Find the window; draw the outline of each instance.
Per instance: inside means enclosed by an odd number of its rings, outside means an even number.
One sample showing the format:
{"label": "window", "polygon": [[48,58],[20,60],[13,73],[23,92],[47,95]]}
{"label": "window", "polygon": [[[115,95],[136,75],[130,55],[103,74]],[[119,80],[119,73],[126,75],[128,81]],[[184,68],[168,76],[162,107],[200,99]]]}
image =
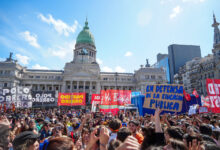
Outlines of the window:
{"label": "window", "polygon": [[129,81],[131,81],[131,78],[126,79]]}
{"label": "window", "polygon": [[93,88],[94,91],[96,89],[94,85]]}
{"label": "window", "polygon": [[7,83],[4,83],[4,87],[7,87]]}
{"label": "window", "polygon": [[56,90],[59,90],[59,87],[56,87]]}
{"label": "window", "polygon": [[5,72],[6,75],[9,75],[10,73],[9,69],[8,71],[7,69]]}
{"label": "window", "polygon": [[89,89],[89,86],[85,86],[85,89]]}
{"label": "window", "polygon": [[77,86],[74,86],[74,89],[77,89]]}
{"label": "window", "polygon": [[3,72],[4,71],[0,70],[0,74],[3,74]]}
{"label": "window", "polygon": [[108,80],[108,78],[103,78],[103,80]]}
{"label": "window", "polygon": [[83,86],[79,86],[79,89],[83,89]]}
{"label": "window", "polygon": [[162,76],[158,76],[158,79],[162,79]]}
{"label": "window", "polygon": [[68,84],[67,89],[70,89],[70,85],[69,86]]}
{"label": "window", "polygon": [[151,79],[155,79],[155,75],[151,75]]}
{"label": "window", "polygon": [[54,76],[49,76],[49,79],[54,79]]}
{"label": "window", "polygon": [[35,76],[29,76],[29,78],[33,78]]}
{"label": "window", "polygon": [[52,87],[49,87],[49,91],[52,91]]}
{"label": "window", "polygon": [[38,79],[41,77],[39,76],[34,77],[37,79]]}
{"label": "window", "polygon": [[149,79],[149,75],[145,75],[145,79]]}

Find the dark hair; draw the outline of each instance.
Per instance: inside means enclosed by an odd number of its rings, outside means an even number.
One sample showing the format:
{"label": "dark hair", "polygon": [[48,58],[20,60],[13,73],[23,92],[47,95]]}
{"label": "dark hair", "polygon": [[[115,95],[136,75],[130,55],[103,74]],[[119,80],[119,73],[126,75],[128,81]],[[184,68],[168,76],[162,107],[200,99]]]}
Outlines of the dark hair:
{"label": "dark hair", "polygon": [[200,135],[196,134],[191,134],[193,135],[188,134],[184,134],[183,138],[186,140],[188,148],[189,146],[190,141],[192,144],[193,139],[196,139],[198,141],[202,141],[202,139]]}
{"label": "dark hair", "polygon": [[182,141],[177,140],[173,139],[169,139],[170,145],[171,145],[173,149],[178,150],[187,150],[187,148]]}
{"label": "dark hair", "polygon": [[213,130],[212,135],[216,140],[218,140],[220,136],[220,131],[218,130]]}
{"label": "dark hair", "polygon": [[119,130],[117,133],[117,139],[121,141],[122,142],[124,142],[126,138],[130,135],[131,135],[131,131],[126,127],[124,127],[120,129]]}
{"label": "dark hair", "polygon": [[211,136],[212,134],[212,129],[209,125],[202,123],[204,124],[201,124],[200,128],[199,126],[200,133],[206,135]]}
{"label": "dark hair", "polygon": [[220,147],[215,144],[214,144],[209,143],[205,144],[205,150],[220,150]]}
{"label": "dark hair", "polygon": [[8,138],[10,129],[8,126],[4,125],[1,125],[0,123],[0,136],[1,134],[0,139],[0,144],[3,149],[7,149],[9,142]]}
{"label": "dark hair", "polygon": [[142,130],[144,137],[144,139],[142,143],[141,148],[143,150],[145,150],[152,146],[161,146],[165,145],[164,134],[162,133],[155,133],[155,128],[151,127],[143,127]]}
{"label": "dark hair", "polygon": [[183,132],[180,128],[176,127],[169,127],[171,128],[167,128],[167,130],[166,130],[170,137],[178,140],[182,140],[183,138],[184,133]]}
{"label": "dark hair", "polygon": [[108,148],[108,150],[114,150],[118,147],[120,146],[121,142],[118,140],[113,139],[113,140],[110,141]]}
{"label": "dark hair", "polygon": [[24,150],[29,149],[27,148],[34,144],[37,140],[38,139],[29,139],[25,140],[25,142],[23,144],[15,146],[13,146],[13,150]]}
{"label": "dark hair", "polygon": [[67,137],[55,137],[57,138],[53,138],[50,140],[49,141],[48,145],[46,150],[72,150],[74,146],[73,140],[71,138]]}
{"label": "dark hair", "polygon": [[112,130],[116,130],[119,129],[121,125],[121,121],[118,119],[114,119],[110,121],[109,124],[109,128],[114,129]]}

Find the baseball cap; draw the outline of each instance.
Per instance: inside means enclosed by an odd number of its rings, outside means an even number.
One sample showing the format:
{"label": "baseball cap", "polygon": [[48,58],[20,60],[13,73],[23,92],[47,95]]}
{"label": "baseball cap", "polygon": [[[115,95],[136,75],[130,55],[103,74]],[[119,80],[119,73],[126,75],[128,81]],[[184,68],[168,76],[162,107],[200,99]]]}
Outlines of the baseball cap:
{"label": "baseball cap", "polygon": [[28,139],[37,139],[41,136],[38,134],[33,133],[35,132],[29,131],[25,131],[17,135],[13,141],[13,147],[15,147],[24,143],[26,143],[24,142]]}

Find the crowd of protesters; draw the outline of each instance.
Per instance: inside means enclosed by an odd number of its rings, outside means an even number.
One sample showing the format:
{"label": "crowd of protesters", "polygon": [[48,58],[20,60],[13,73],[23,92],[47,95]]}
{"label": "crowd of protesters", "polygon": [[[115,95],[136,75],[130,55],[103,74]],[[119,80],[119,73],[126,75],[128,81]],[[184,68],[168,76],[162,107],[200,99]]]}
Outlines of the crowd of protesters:
{"label": "crowd of protesters", "polygon": [[156,109],[154,115],[146,115],[142,117],[135,113],[129,112],[124,113],[120,111],[116,116],[109,113],[104,114],[99,112],[93,113],[84,112],[80,110],[51,109],[47,110],[39,110],[26,109],[22,110],[16,110],[12,112],[9,111],[4,113],[2,111],[0,118],[0,150],[81,150],[134,150],[204,150],[220,150],[220,114],[197,114],[190,116],[186,115],[166,114],[161,115],[161,109]]}

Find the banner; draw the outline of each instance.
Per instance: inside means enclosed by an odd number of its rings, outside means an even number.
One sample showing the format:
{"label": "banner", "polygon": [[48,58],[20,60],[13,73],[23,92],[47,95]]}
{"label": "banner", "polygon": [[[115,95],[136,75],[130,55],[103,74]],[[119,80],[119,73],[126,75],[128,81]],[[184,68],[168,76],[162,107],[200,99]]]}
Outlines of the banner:
{"label": "banner", "polygon": [[0,88],[0,103],[4,103],[5,104],[7,108],[11,108],[12,104],[17,108],[28,108],[32,107],[32,101],[31,88],[29,87],[24,87],[19,86],[15,87],[10,88],[12,89],[6,88]]}
{"label": "banner", "polygon": [[[100,94],[92,94],[91,105],[92,103],[91,112],[94,112],[99,111],[97,110],[101,102],[101,98]],[[97,108],[97,106],[98,106],[98,107]]]}
{"label": "banner", "polygon": [[101,96],[101,98],[100,111],[105,113],[108,112],[113,112],[111,113],[115,114],[119,111],[118,106],[123,106],[127,104],[131,104],[131,91],[129,90],[101,90],[100,94]]}
{"label": "banner", "polygon": [[32,98],[33,106],[40,106],[44,105],[44,106],[49,104],[50,105],[54,105],[55,103],[55,91],[44,91],[46,92],[40,91],[33,91],[32,94]]}
{"label": "banner", "polygon": [[58,98],[58,106],[74,106],[81,105],[85,105],[85,100],[86,94],[84,93],[59,93]]}
{"label": "banner", "polygon": [[220,79],[206,79],[206,84],[207,92],[209,97],[210,103],[210,110],[214,113],[220,113]]}
{"label": "banner", "polygon": [[159,84],[155,84],[157,85],[147,85],[146,88],[145,101],[143,107],[151,109],[155,109],[158,107],[162,110],[174,112],[179,112],[182,110],[183,96],[183,86],[181,85],[170,85],[164,84],[166,85]]}

